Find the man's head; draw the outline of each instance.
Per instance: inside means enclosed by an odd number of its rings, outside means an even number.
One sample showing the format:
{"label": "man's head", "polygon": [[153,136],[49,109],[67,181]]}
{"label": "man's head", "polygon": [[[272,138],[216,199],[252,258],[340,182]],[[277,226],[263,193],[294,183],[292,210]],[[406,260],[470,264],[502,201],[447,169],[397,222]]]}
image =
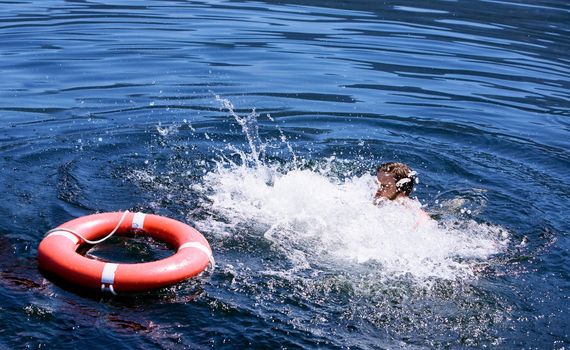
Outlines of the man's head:
{"label": "man's head", "polygon": [[389,162],[380,165],[377,169],[377,180],[379,187],[375,197],[378,198],[384,198],[390,200],[403,197],[409,197],[413,189],[416,177],[416,173],[413,171],[405,164],[396,162]]}

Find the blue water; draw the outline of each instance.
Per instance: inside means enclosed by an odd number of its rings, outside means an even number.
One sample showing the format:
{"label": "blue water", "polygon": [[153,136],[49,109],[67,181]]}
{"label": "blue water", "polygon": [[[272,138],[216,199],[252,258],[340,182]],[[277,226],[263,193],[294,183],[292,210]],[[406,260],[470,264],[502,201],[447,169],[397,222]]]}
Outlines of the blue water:
{"label": "blue water", "polygon": [[[570,5],[564,1],[255,1],[5,1],[0,4],[0,183],[0,348],[17,348],[353,348],[358,349],[472,347],[559,349],[569,348],[570,243],[567,213],[570,203]],[[46,231],[72,218],[93,213],[129,209],[169,216],[198,227],[210,242],[218,265],[199,278],[157,292],[113,297],[92,295],[46,279],[37,269],[37,248]],[[370,207],[372,175],[379,162],[404,161],[420,173],[415,193],[439,225],[418,234],[410,233],[403,214]],[[90,250],[89,256],[121,261],[153,260],[169,254],[160,242],[115,240]]]}

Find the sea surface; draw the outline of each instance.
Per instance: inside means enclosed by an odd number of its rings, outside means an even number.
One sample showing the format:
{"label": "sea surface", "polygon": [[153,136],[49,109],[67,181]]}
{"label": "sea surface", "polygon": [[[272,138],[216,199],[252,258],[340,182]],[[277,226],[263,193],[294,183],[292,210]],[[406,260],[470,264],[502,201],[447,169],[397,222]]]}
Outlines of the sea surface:
{"label": "sea surface", "polygon": [[[0,1],[0,349],[297,349],[412,349],[443,348],[568,349],[570,345],[570,210],[570,4],[566,1],[533,0],[335,1],[316,0],[256,1]],[[132,295],[98,295],[47,278],[37,268],[38,245],[47,231],[71,219],[92,213],[125,210],[152,213],[174,218],[198,228],[212,245],[216,264],[196,278],[158,291]],[[433,219],[418,227],[414,210],[398,205],[373,205],[375,167],[386,161],[405,162],[417,172],[419,180],[413,194]],[[129,263],[160,259],[174,253],[171,248],[155,240],[114,237],[83,252],[93,259]]]}

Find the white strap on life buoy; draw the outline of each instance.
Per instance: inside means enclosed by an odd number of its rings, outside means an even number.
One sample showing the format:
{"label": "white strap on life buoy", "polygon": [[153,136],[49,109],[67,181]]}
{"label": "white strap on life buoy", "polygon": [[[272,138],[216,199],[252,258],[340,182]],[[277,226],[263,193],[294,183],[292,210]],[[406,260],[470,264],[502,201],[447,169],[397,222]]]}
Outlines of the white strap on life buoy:
{"label": "white strap on life buoy", "polygon": [[104,291],[109,291],[116,296],[116,292],[115,292],[113,287],[115,275],[115,273],[119,265],[115,263],[106,263],[104,266],[102,273],[101,280],[101,290]]}
{"label": "white strap on life buoy", "polygon": [[132,222],[132,228],[137,229],[143,229],[144,225],[144,222],[146,214],[139,212],[138,212],[134,214]]}
{"label": "white strap on life buoy", "polygon": [[189,247],[195,248],[203,252],[209,257],[211,256],[211,252],[207,247],[202,244],[198,242],[188,242],[183,244],[178,248],[178,252],[179,251],[186,248],[191,248]]}
{"label": "white strap on life buoy", "polygon": [[77,244],[79,242],[79,238],[75,235],[74,234],[67,231],[59,230],[54,230],[50,232],[46,237],[55,236],[62,236],[67,238],[73,242],[73,244]]}
{"label": "white strap on life buoy", "polygon": [[179,251],[186,248],[195,248],[206,254],[212,266],[213,269],[215,265],[215,260],[210,249],[201,243],[197,242],[188,242],[183,244],[178,248],[178,252]]}

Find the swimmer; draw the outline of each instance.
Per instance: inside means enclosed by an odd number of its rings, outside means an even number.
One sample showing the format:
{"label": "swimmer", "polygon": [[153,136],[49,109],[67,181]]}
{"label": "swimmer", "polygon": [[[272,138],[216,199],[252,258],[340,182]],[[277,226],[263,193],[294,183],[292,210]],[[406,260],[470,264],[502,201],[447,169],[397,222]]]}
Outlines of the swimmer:
{"label": "swimmer", "polygon": [[416,172],[412,171],[405,163],[389,162],[380,165],[377,169],[377,181],[379,188],[375,196],[375,203],[384,200],[392,200],[409,198],[416,180]]}
{"label": "swimmer", "polygon": [[380,165],[377,169],[377,182],[379,186],[374,198],[374,204],[378,205],[386,201],[393,201],[402,205],[409,209],[412,209],[418,212],[419,219],[417,225],[423,222],[431,219],[427,213],[421,209],[421,204],[415,199],[411,199],[410,196],[417,178],[417,173],[408,167],[406,164],[397,162],[388,162]]}

